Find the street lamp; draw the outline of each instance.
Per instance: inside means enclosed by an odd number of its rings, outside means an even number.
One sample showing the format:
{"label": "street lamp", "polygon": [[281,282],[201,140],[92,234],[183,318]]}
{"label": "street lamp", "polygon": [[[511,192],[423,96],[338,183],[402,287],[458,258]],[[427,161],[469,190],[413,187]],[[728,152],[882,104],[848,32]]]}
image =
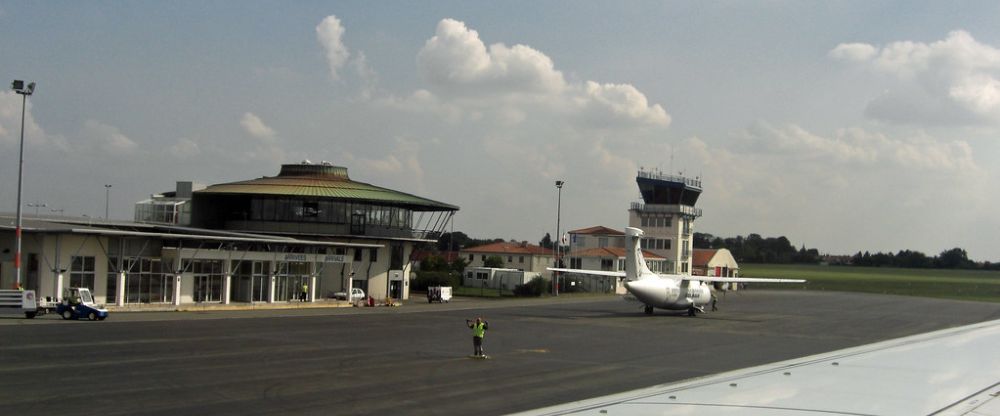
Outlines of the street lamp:
{"label": "street lamp", "polygon": [[[559,269],[560,265],[559,261],[560,255],[560,227],[561,205],[561,189],[565,181],[558,180],[554,183],[557,188],[557,228],[556,230],[554,254],[555,260],[555,267]],[[558,297],[558,282],[559,272],[555,271],[553,277],[553,294]]]}
{"label": "street lamp", "polygon": [[35,216],[37,217],[39,213],[39,208],[42,207],[47,207],[47,203],[40,203],[36,202],[34,203],[30,203],[26,204],[26,206],[35,208]]}
{"label": "street lamp", "polygon": [[21,201],[22,197],[23,167],[24,158],[23,154],[24,146],[24,125],[26,101],[27,96],[32,95],[36,84],[31,81],[26,87],[23,80],[14,80],[10,87],[18,94],[22,95],[22,110],[20,139],[17,196],[16,223],[16,249],[14,262],[15,264],[16,286],[20,288],[21,282],[21,264],[20,260],[21,256],[22,238],[22,212]]}
{"label": "street lamp", "polygon": [[112,186],[113,185],[107,184],[103,185],[106,189],[106,202],[105,219],[108,220],[109,218],[109,200],[110,190]]}

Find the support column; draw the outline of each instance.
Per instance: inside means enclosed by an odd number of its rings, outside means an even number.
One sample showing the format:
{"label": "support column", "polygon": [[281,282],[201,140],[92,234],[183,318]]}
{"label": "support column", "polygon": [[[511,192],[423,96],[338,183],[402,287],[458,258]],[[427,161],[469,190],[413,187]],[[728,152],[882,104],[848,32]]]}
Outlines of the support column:
{"label": "support column", "polygon": [[53,297],[57,302],[61,300],[63,289],[63,285],[64,277],[63,273],[58,273],[57,276],[55,290],[55,296]]}
{"label": "support column", "polygon": [[224,278],[223,285],[223,292],[222,296],[223,300],[223,304],[229,305],[230,303],[231,287],[231,283],[232,277],[230,274],[226,274]]}
{"label": "support column", "polygon": [[275,292],[276,280],[276,276],[272,275],[271,274],[270,278],[268,294],[268,303],[274,303],[275,301]]}
{"label": "support column", "polygon": [[181,289],[182,275],[180,274],[175,275],[174,296],[174,305],[178,307],[181,303],[181,299],[182,287]]}
{"label": "support column", "polygon": [[182,274],[183,270],[182,266],[184,265],[182,260],[183,250],[179,248],[177,252],[177,257],[173,261],[173,270],[177,271],[174,277],[175,280],[174,285],[174,291],[173,302],[175,306],[179,306],[181,302],[181,290]]}
{"label": "support column", "polygon": [[116,302],[118,306],[125,306],[126,286],[125,288],[126,280],[126,274],[123,270],[117,275],[118,283],[116,287],[117,291]]}
{"label": "support column", "polygon": [[310,277],[309,290],[307,294],[307,302],[314,302],[315,298],[317,279],[316,275],[311,275]]}

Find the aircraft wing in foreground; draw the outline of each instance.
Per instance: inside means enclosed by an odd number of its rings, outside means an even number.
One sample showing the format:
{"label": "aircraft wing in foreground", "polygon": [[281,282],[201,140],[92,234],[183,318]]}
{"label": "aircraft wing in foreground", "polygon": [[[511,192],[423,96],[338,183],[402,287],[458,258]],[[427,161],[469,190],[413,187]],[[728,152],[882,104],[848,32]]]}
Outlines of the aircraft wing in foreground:
{"label": "aircraft wing in foreground", "polygon": [[517,415],[738,415],[761,416],[788,415],[939,415],[1000,416],[1000,354],[996,354],[1000,339],[1000,319],[892,340],[669,384],[525,412]]}

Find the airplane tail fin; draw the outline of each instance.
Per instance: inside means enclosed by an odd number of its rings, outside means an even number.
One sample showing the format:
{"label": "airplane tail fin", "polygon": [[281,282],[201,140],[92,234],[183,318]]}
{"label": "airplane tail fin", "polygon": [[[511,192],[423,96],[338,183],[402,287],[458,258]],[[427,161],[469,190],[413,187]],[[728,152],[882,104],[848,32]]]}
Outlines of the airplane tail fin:
{"label": "airplane tail fin", "polygon": [[647,275],[652,273],[647,266],[642,251],[640,241],[644,233],[641,229],[630,227],[625,228],[626,240],[626,265],[625,263],[626,281],[638,280],[640,276]]}

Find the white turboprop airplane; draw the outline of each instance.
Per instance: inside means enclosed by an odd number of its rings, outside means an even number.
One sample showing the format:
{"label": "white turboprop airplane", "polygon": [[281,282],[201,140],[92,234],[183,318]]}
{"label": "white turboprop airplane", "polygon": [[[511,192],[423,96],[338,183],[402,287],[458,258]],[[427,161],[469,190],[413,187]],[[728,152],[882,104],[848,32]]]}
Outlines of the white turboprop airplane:
{"label": "white turboprop airplane", "polygon": [[640,247],[640,240],[644,233],[641,229],[628,226],[625,230],[626,238],[626,259],[624,272],[600,271],[579,269],[547,268],[552,271],[617,277],[625,279],[624,287],[634,298],[645,305],[644,310],[646,314],[652,314],[655,307],[670,310],[687,310],[689,316],[693,316],[698,312],[704,312],[704,306],[711,302],[711,283],[802,283],[806,280],[794,279],[776,279],[698,276],[674,274],[659,274],[651,271],[647,266]]}

